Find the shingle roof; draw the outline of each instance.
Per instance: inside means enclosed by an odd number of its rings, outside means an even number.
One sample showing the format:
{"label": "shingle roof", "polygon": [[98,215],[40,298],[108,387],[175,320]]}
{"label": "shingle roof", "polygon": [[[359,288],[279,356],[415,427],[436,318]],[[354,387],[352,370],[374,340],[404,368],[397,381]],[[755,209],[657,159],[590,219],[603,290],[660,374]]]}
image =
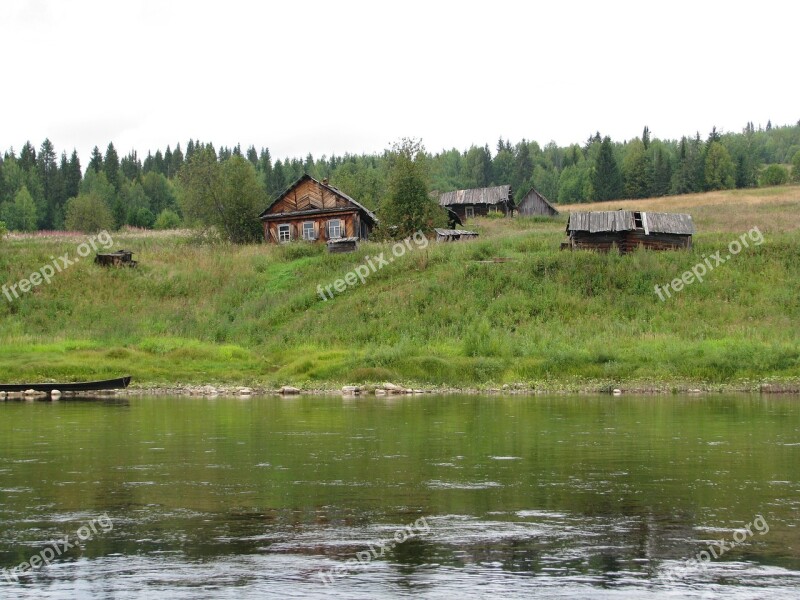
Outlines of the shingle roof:
{"label": "shingle roof", "polygon": [[439,204],[443,206],[449,206],[459,204],[484,204],[493,205],[510,201],[511,193],[510,185],[502,185],[493,187],[459,190],[443,193],[439,199]]}
{"label": "shingle roof", "polygon": [[310,180],[350,202],[362,210],[376,224],[379,222],[375,214],[357,201],[342,191],[335,187],[319,181],[307,174],[304,174],[288,187],[271,202],[267,207],[259,216],[259,218],[266,216],[271,208],[284,197],[293,189],[306,179]]}
{"label": "shingle roof", "polygon": [[[576,212],[570,214],[567,226],[567,231],[585,231],[590,233],[628,231],[635,229],[635,218],[634,211],[619,210],[617,211]],[[648,232],[684,235],[690,235],[694,233],[694,227],[691,215],[678,213],[659,213],[642,211],[640,214],[643,221],[643,226]]]}

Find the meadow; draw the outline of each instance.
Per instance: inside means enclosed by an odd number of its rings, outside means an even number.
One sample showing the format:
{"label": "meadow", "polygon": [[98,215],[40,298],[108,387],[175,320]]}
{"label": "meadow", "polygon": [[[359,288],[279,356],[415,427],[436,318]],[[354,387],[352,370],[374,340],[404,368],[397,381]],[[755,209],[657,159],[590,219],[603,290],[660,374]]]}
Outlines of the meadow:
{"label": "meadow", "polygon": [[[800,235],[800,186],[781,187],[563,207],[557,219],[476,219],[467,225],[482,235],[475,241],[417,247],[326,301],[317,292],[382,252],[390,256],[392,244],[363,243],[356,253],[329,255],[322,246],[299,243],[284,246],[204,244],[191,235],[112,232],[114,247],[132,250],[140,265],[135,269],[103,269],[84,259],[12,301],[0,295],[0,381],[81,380],[132,374],[136,385],[176,385],[180,383],[222,383],[272,387],[289,384],[311,389],[392,381],[416,387],[492,388],[507,384],[539,389],[754,389],[765,381],[800,381]],[[560,250],[568,210],[616,209],[620,207],[692,213],[697,230],[691,252],[638,252],[626,256]],[[0,284],[13,285],[64,253],[74,253],[83,236],[11,236],[0,243]],[[653,292],[756,226],[763,236],[763,244],[749,247],[664,302]]]}

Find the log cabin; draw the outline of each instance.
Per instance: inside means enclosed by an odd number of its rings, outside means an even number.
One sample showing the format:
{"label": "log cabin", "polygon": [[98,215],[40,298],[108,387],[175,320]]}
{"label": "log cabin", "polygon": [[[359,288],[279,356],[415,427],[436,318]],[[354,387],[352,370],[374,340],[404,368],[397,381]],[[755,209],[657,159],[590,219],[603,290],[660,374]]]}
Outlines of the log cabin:
{"label": "log cabin", "polygon": [[283,243],[298,240],[326,242],[346,238],[354,238],[358,240],[367,240],[373,228],[378,222],[374,213],[340,190],[328,184],[327,180],[318,181],[306,173],[272,201],[259,217],[263,224],[265,241],[269,243]]}
{"label": "log cabin", "polygon": [[557,216],[559,212],[545,197],[536,190],[532,188],[515,207],[515,211],[522,216]]}
{"label": "log cabin", "polygon": [[492,187],[451,191],[441,195],[439,199],[440,205],[455,212],[462,222],[477,216],[484,216],[490,213],[500,213],[508,217],[512,212],[514,207],[512,193],[510,184]]}
{"label": "log cabin", "polygon": [[692,217],[687,214],[619,210],[617,211],[575,212],[570,214],[566,229],[570,241],[562,243],[562,249],[590,249],[602,251],[608,251],[616,248],[622,255],[639,247],[656,250],[681,249],[691,249],[694,228]]}

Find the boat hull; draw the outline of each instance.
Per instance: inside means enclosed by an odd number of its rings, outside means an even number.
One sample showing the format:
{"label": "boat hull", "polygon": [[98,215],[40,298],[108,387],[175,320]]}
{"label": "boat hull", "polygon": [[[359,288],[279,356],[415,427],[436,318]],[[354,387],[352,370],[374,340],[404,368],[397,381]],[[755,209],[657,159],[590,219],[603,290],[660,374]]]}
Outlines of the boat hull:
{"label": "boat hull", "polygon": [[119,378],[86,382],[58,383],[16,384],[0,384],[0,392],[24,392],[28,390],[50,393],[55,390],[62,392],[80,392],[125,389],[130,382],[131,376],[125,376]]}

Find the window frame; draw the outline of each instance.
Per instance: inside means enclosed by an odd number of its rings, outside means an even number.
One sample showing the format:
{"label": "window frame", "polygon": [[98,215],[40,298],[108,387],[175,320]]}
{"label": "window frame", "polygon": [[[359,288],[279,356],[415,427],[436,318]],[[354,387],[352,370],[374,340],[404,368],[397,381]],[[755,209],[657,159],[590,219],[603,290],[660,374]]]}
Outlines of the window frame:
{"label": "window frame", "polygon": [[[291,224],[285,223],[283,224],[278,224],[277,228],[278,242],[281,243],[291,242]],[[283,236],[284,232],[286,235],[285,239]]]}
{"label": "window frame", "polygon": [[474,207],[472,206],[465,206],[465,218],[474,218],[475,214],[474,213]]}
{"label": "window frame", "polygon": [[[343,223],[342,219],[328,219],[326,230],[327,228],[328,239],[340,239],[345,236],[342,235],[343,231]],[[332,225],[334,222],[338,224],[336,226],[338,230],[337,236],[332,234],[333,227]]]}
{"label": "window frame", "polygon": [[[317,239],[315,231],[315,221],[304,221],[302,224],[302,239],[309,241],[313,241]],[[307,236],[307,230],[310,233]],[[307,228],[308,225],[311,228]]]}

